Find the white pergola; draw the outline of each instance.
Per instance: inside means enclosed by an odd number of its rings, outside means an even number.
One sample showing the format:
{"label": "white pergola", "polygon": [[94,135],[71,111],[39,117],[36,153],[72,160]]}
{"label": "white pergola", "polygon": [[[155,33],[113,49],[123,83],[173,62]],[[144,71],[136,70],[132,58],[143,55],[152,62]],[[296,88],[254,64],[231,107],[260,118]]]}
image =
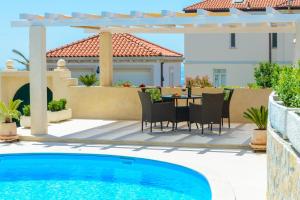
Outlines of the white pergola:
{"label": "white pergola", "polygon": [[61,14],[46,13],[44,16],[31,14],[20,14],[20,20],[11,22],[13,27],[28,27],[30,30],[29,34],[30,58],[30,76],[31,134],[47,134],[47,101],[46,56],[46,27],[70,27],[83,29],[87,32],[101,34],[100,46],[103,48],[99,55],[101,58],[100,63],[101,69],[100,76],[101,86],[111,86],[113,74],[112,57],[112,33],[213,33],[271,33],[275,32],[280,33],[296,33],[295,61],[300,58],[300,27],[300,14],[284,14],[279,12],[272,8],[267,8],[265,13],[253,15],[234,8],[228,12],[216,13],[198,9],[196,13],[189,13],[175,12],[163,10],[161,13],[145,13],[131,10],[130,14],[121,14],[117,13],[103,12],[99,15],[80,13],[73,13],[69,16]]}

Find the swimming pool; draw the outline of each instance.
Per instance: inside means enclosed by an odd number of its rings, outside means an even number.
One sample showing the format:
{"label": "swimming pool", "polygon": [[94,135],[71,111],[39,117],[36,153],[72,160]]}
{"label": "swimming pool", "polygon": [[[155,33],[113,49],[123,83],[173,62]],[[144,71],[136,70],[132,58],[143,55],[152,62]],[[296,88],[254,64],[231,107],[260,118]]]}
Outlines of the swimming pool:
{"label": "swimming pool", "polygon": [[78,200],[76,199],[127,200],[146,200],[150,199],[163,200],[190,200],[194,199],[205,200],[212,200],[212,195],[209,183],[204,176],[197,172],[187,168],[178,165],[157,161],[138,158],[106,155],[76,154],[51,154],[9,154],[0,156],[0,189],[1,199],[6,200],[18,199],[27,200],[44,199],[63,200],[67,199]]}

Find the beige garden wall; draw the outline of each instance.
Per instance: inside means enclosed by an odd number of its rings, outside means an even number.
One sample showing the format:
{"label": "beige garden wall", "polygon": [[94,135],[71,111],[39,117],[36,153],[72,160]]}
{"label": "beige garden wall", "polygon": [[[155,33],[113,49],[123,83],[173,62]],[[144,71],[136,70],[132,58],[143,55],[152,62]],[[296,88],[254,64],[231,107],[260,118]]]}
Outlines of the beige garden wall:
{"label": "beige garden wall", "polygon": [[[86,118],[97,119],[120,120],[139,120],[141,115],[141,107],[137,92],[139,88],[102,87],[91,87],[77,86],[76,81],[70,77],[70,71],[53,71],[47,73],[48,86],[53,92],[54,99],[65,98],[68,100],[67,106],[73,109],[73,118]],[[268,97],[271,92],[271,89],[235,89],[232,99],[231,106],[231,122],[247,122],[243,117],[243,112],[250,107],[257,107],[263,105],[267,106]],[[23,71],[17,71],[13,72],[0,72],[0,99],[5,102],[12,98],[20,87],[29,82],[29,72]],[[209,93],[215,93],[222,92],[222,89],[210,88],[193,88],[193,94],[200,94],[204,92]],[[182,93],[181,88],[163,88],[162,91],[163,95],[178,93]],[[186,105],[186,101],[180,101],[179,105]],[[195,103],[201,103],[198,99]]]}
{"label": "beige garden wall", "polygon": [[[100,119],[123,120],[139,120],[141,115],[141,107],[137,92],[139,88],[128,88],[106,87],[89,87],[77,86],[75,87],[70,87],[70,99],[69,106],[73,109],[73,118],[93,118]],[[272,91],[269,89],[236,89],[232,98],[231,109],[231,122],[249,122],[243,118],[243,112],[248,108],[254,106],[256,107],[262,105],[267,106],[268,97]],[[211,93],[215,93],[222,92],[222,89],[210,88],[200,89],[202,88],[193,88],[193,94],[200,94],[204,92]],[[181,88],[163,88],[162,91],[163,95],[178,93],[181,93]],[[182,105],[186,104],[186,100],[179,103]]]}

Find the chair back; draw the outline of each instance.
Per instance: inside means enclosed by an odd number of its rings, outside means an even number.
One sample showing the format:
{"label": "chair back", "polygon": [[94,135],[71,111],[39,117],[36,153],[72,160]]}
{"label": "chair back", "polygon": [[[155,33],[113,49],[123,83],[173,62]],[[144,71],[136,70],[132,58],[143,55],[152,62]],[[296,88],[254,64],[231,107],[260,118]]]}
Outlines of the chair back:
{"label": "chair back", "polygon": [[144,117],[149,114],[150,116],[151,112],[151,108],[152,102],[151,97],[149,93],[145,92],[138,91],[138,93],[142,107],[142,113],[143,117]]}
{"label": "chair back", "polygon": [[234,91],[234,89],[224,88],[224,94],[226,98],[227,96],[227,98],[223,100],[226,101],[230,102]]}
{"label": "chair back", "polygon": [[230,105],[231,99],[233,95],[234,89],[224,88],[224,92],[223,92],[225,96],[224,98],[223,111],[222,116],[226,118],[231,117],[229,116],[230,114]]}
{"label": "chair back", "polygon": [[213,94],[203,93],[202,96],[203,96],[202,101],[202,110],[201,115],[203,123],[221,123],[223,105],[224,99],[224,94],[222,93]]}

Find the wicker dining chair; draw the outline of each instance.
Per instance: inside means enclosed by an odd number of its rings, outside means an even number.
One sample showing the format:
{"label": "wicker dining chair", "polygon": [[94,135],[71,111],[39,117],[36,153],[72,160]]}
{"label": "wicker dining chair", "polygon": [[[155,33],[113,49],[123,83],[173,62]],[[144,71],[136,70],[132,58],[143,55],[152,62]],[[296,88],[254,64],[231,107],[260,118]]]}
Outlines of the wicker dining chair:
{"label": "wicker dining chair", "polygon": [[138,93],[142,107],[142,118],[141,122],[142,128],[142,132],[144,129],[144,122],[146,122],[150,123],[150,132],[152,132],[152,123],[160,122],[161,126],[161,129],[163,129],[162,122],[166,121],[171,122],[172,122],[172,130],[174,130],[175,121],[176,117],[176,113],[174,103],[170,102],[161,102],[153,103],[151,99],[150,94],[146,92],[142,92],[138,91]]}
{"label": "wicker dining chair", "polygon": [[215,124],[219,124],[219,136],[221,133],[222,111],[224,99],[224,93],[212,94],[203,93],[202,96],[202,103],[201,105],[192,103],[190,103],[190,120],[189,131],[191,131],[191,124],[194,123],[198,123],[201,125],[202,131],[202,135],[204,132],[204,124],[208,124],[210,125]]}

